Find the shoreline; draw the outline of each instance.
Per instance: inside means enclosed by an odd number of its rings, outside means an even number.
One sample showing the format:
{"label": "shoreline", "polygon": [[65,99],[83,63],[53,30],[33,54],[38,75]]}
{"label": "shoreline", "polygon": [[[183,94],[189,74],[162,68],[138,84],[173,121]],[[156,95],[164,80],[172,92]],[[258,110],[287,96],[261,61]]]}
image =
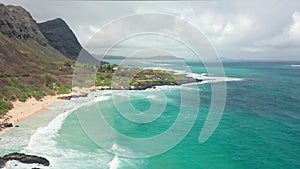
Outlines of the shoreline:
{"label": "shoreline", "polygon": [[[1,135],[6,131],[12,128],[19,127],[19,123],[23,122],[29,119],[47,111],[49,106],[53,104],[59,103],[68,100],[72,99],[70,98],[86,97],[90,92],[98,90],[107,90],[111,88],[104,86],[106,87],[102,87],[80,88],[73,88],[72,92],[68,94],[52,95],[47,95],[42,98],[43,99],[37,100],[33,97],[29,98],[24,102],[19,101],[19,100],[12,102],[13,106],[14,107],[10,110],[4,115],[0,116],[0,136]],[[1,126],[2,125],[8,125],[6,126]]]}
{"label": "shoreline", "polygon": [[29,98],[24,102],[16,101],[12,102],[14,108],[10,110],[4,115],[0,119],[0,125],[12,125],[7,127],[0,126],[0,136],[6,131],[10,129],[15,127],[19,127],[19,123],[23,122],[31,118],[48,110],[48,106],[57,103],[74,98],[82,97],[86,97],[89,93],[94,91],[109,90],[145,90],[151,88],[155,88],[159,86],[168,86],[166,85],[174,86],[178,86],[194,82],[199,82],[203,81],[199,79],[195,79],[191,78],[194,80],[188,81],[184,81],[177,83],[170,83],[154,84],[139,86],[131,86],[127,88],[114,88],[107,86],[95,86],[88,88],[73,88],[73,91],[69,94],[53,95],[55,96],[48,95],[44,96],[41,100],[37,100],[34,98]]}
{"label": "shoreline", "polygon": [[4,134],[3,133],[11,128],[18,127],[18,124],[27,120],[35,116],[48,110],[48,106],[62,101],[64,100],[57,98],[61,95],[57,95],[51,96],[52,95],[48,95],[39,100],[34,99],[36,98],[29,98],[24,102],[16,101],[12,102],[12,103],[14,107],[5,114],[0,120],[0,124],[12,124],[12,126],[10,127],[4,127],[0,128],[0,135]]}

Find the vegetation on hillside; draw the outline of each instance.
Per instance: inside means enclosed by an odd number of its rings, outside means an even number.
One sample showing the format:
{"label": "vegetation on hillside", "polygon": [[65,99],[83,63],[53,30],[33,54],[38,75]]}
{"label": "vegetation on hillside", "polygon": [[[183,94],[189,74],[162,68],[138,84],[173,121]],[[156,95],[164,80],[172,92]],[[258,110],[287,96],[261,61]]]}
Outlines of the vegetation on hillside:
{"label": "vegetation on hillside", "polygon": [[34,74],[36,75],[31,75],[27,77],[0,77],[0,81],[3,87],[0,88],[0,97],[4,99],[6,101],[14,101],[18,100],[24,102],[30,97],[34,97],[38,100],[42,99],[43,96],[48,95],[52,95],[56,93],[69,93],[70,88],[68,84],[61,85],[61,82],[60,82],[50,74]]}
{"label": "vegetation on hillside", "polygon": [[[95,83],[91,85],[106,87],[114,89],[131,89],[138,90],[143,89],[157,85],[176,85],[194,81],[193,78],[183,76],[170,71],[136,68],[125,68],[115,64],[113,65],[108,64],[100,65],[97,67],[90,67],[86,64],[82,64],[79,66],[86,68],[96,69],[96,76],[90,76],[96,79],[88,79]],[[66,81],[66,78],[71,78],[71,75],[61,76],[53,74],[40,72],[42,73],[30,74],[27,76],[15,77],[17,76],[9,75],[0,77],[0,85],[4,87],[0,88],[1,107],[0,112],[3,114],[12,108],[10,102],[18,100],[24,102],[29,98],[32,97],[40,101],[45,95],[66,94],[71,93],[71,80]],[[72,69],[72,63],[66,62],[57,69],[61,70],[66,69]]]}
{"label": "vegetation on hillside", "polygon": [[[67,58],[62,51],[56,50],[54,45],[43,34],[36,22],[32,17],[30,13],[20,6],[5,5],[0,3],[0,71],[0,114],[3,114],[12,108],[11,102],[18,100],[24,102],[29,98],[33,98],[40,100],[46,95],[70,93],[72,78],[74,61]],[[64,21],[57,24],[56,27],[51,27],[51,29],[58,29],[52,35],[56,37],[63,35],[63,36],[59,41],[60,45],[70,47],[69,50],[75,52],[74,55],[77,56],[82,47],[81,47],[72,31]],[[76,50],[72,47],[77,46]]]}
{"label": "vegetation on hillside", "polygon": [[9,110],[13,108],[13,107],[12,103],[4,101],[2,101],[4,100],[0,98],[0,115],[6,114],[5,113]]}
{"label": "vegetation on hillside", "polygon": [[103,65],[99,66],[96,76],[95,82],[95,86],[105,86],[110,87],[114,89],[142,89],[157,85],[175,85],[194,81],[194,79],[186,76],[176,74],[172,71],[160,70],[147,69],[137,68],[130,68],[120,67],[116,65]]}
{"label": "vegetation on hillside", "polygon": [[[100,62],[99,66],[93,66],[87,63],[93,63],[97,62],[92,55],[85,51],[79,43],[75,35],[65,22],[61,19],[57,19],[43,23],[37,25],[36,21],[32,17],[23,7],[6,6],[0,3],[0,8],[2,12],[0,16],[0,110],[0,114],[3,114],[12,108],[11,102],[18,100],[24,102],[29,98],[34,98],[40,101],[45,95],[66,94],[71,92],[71,83],[77,87],[106,86],[118,89],[142,89],[153,85],[176,84],[192,80],[185,77],[178,77],[172,72],[161,70],[146,70],[138,68],[124,68],[104,62]],[[75,61],[70,59],[76,59],[79,53],[84,57],[80,57],[80,64],[75,65],[89,71],[83,72],[82,76],[74,80],[72,75],[74,70]]]}
{"label": "vegetation on hillside", "polygon": [[24,41],[16,39],[11,39],[4,35],[0,31],[0,65],[6,65],[4,66],[0,66],[0,114],[3,114],[12,108],[10,102],[18,100],[24,102],[30,97],[32,97],[38,100],[42,99],[46,95],[52,95],[56,93],[66,93],[70,91],[71,77],[64,76],[74,73],[71,66],[75,62],[66,58],[56,50],[50,46],[43,46],[33,40]]}

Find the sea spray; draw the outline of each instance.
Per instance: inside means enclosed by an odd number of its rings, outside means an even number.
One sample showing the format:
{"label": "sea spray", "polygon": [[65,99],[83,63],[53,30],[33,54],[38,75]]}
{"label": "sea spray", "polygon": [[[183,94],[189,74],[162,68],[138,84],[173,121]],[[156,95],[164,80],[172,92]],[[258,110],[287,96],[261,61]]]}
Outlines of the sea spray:
{"label": "sea spray", "polygon": [[[26,148],[21,152],[34,154],[38,154],[42,155],[47,158],[51,160],[51,166],[55,166],[55,162],[58,157],[66,156],[74,158],[79,155],[87,156],[88,155],[75,150],[71,150],[65,151],[66,150],[61,150],[56,146],[58,142],[54,139],[58,136],[58,133],[67,117],[75,111],[86,106],[90,106],[95,103],[109,99],[111,97],[105,96],[100,93],[99,97],[92,97],[98,95],[95,93],[90,95],[86,98],[77,98],[67,102],[68,107],[72,108],[60,114],[53,119],[47,126],[39,128],[31,137],[29,142]],[[98,156],[95,154],[91,154],[88,156]],[[61,112],[61,109],[56,110]]]}
{"label": "sea spray", "polygon": [[108,165],[109,169],[118,169],[119,165],[120,165],[120,161],[117,155],[116,154],[111,162],[110,161]]}

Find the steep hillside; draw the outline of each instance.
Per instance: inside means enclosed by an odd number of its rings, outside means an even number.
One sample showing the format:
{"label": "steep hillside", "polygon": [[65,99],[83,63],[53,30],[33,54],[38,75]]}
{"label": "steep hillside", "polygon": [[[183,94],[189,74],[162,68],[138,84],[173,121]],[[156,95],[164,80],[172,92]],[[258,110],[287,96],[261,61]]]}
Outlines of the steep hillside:
{"label": "steep hillside", "polygon": [[38,26],[41,31],[48,41],[51,46],[52,46],[70,59],[75,60],[77,60],[79,53],[82,55],[80,62],[90,63],[94,63],[96,61],[91,54],[90,54],[84,49],[83,49],[72,30],[71,30],[64,20],[58,18],[53,20],[47,21],[43,23],[39,23]]}
{"label": "steep hillside", "polygon": [[0,3],[0,26],[1,32],[11,38],[15,38],[23,40],[28,40],[30,39],[35,40],[40,44],[44,46],[47,46],[47,41],[46,39],[39,30],[37,25],[35,21],[30,14],[26,10],[21,7],[17,6],[12,6],[10,5],[6,6]]}
{"label": "steep hillside", "polygon": [[30,14],[24,9],[22,7],[9,5],[7,6],[0,4],[0,62],[0,76],[7,75],[13,75],[30,74],[40,72],[56,72],[59,67],[58,65],[64,62],[70,61],[66,57],[49,45],[47,40],[40,31],[35,21]]}
{"label": "steep hillside", "polygon": [[6,75],[6,76],[10,75],[14,75],[31,74],[45,72],[58,74],[63,72],[58,72],[60,64],[65,62],[69,62],[69,60],[59,52],[49,45],[43,46],[34,40],[26,40],[26,41],[18,39],[13,39],[8,37],[0,32],[0,66],[1,64],[0,71],[0,77]]}
{"label": "steep hillside", "polygon": [[[72,77],[66,76],[72,74],[72,69],[71,67],[72,61],[51,46],[39,29],[36,22],[28,12],[21,7],[13,6],[6,6],[0,3],[0,102],[3,102],[3,99],[7,101],[13,101],[17,99],[24,101],[29,97],[35,97],[36,99],[40,99],[47,94],[54,94],[61,89],[66,89],[66,85],[70,86]],[[7,106],[0,106],[0,114],[7,111]]]}

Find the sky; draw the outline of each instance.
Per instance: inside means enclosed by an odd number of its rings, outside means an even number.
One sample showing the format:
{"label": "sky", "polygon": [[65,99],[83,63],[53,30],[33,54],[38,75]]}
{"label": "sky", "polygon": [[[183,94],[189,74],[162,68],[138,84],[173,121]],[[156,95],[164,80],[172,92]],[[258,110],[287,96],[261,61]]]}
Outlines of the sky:
{"label": "sky", "polygon": [[[296,0],[283,1],[281,0],[262,0],[243,1],[235,0],[229,1],[225,0],[213,1],[151,2],[115,2],[93,1],[64,1],[60,0],[54,1],[49,1],[32,0],[28,1],[14,0],[1,0],[2,3],[22,6],[31,13],[34,19],[38,22],[42,22],[60,17],[64,19],[77,36],[80,43],[92,53],[101,53],[103,49],[109,48],[108,44],[113,44],[114,41],[120,40],[115,47],[111,50],[111,54],[116,55],[129,55],[138,50],[149,48],[159,48],[170,53],[175,53],[181,57],[191,57],[191,52],[181,43],[181,39],[177,40],[178,34],[184,35],[186,40],[192,43],[198,43],[193,45],[200,45],[198,35],[191,35],[184,26],[182,28],[177,23],[183,20],[198,29],[200,34],[212,45],[218,55],[223,58],[245,60],[300,60],[300,2]],[[158,15],[149,18],[145,16],[145,20],[131,19],[127,16],[143,14],[144,13],[160,13],[163,15],[170,15],[175,19],[171,22]],[[132,36],[122,40],[117,39],[132,32],[140,33],[149,31],[162,33],[160,34],[141,34]],[[171,35],[172,37],[167,37],[163,35]]]}

